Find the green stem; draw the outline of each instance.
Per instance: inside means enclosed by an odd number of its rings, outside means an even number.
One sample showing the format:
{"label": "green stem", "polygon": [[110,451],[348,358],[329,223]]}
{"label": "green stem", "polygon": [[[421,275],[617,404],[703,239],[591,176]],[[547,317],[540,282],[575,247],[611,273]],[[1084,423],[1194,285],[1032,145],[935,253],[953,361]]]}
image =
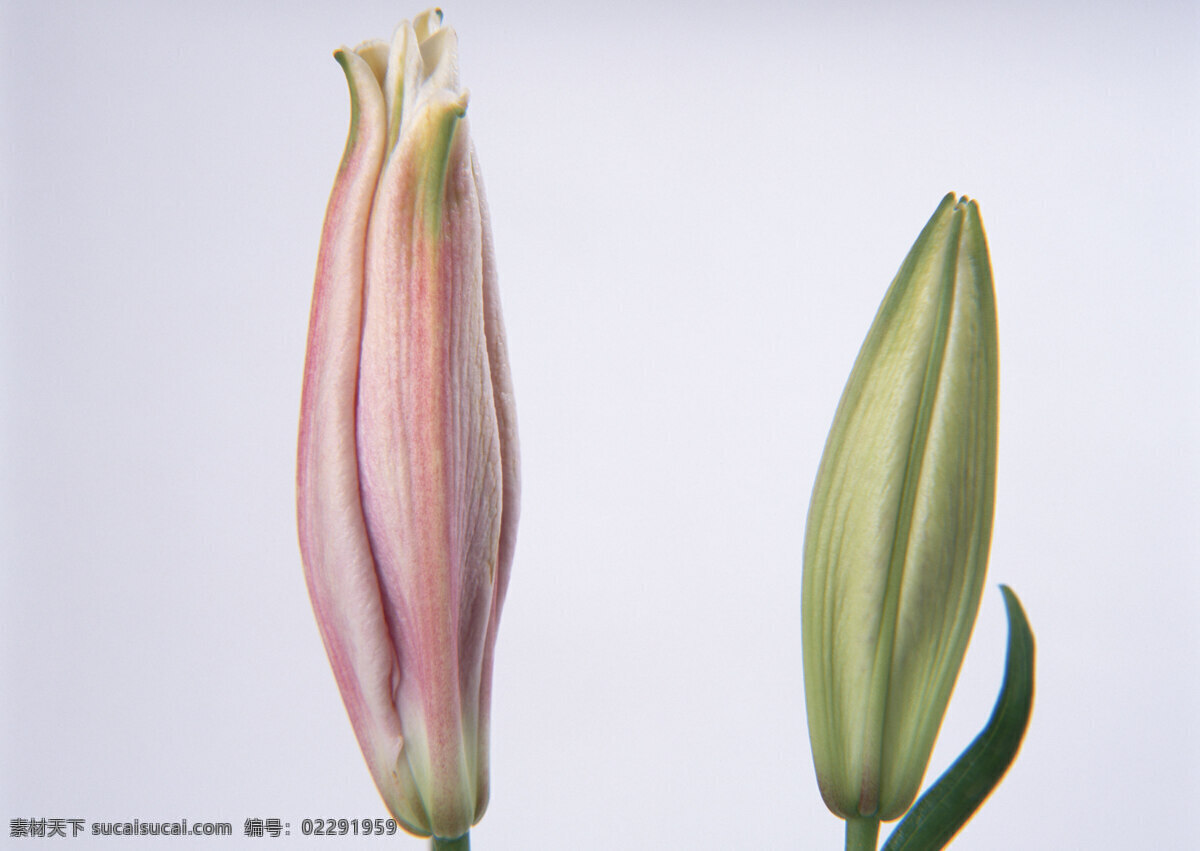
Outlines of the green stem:
{"label": "green stem", "polygon": [[460,837],[452,839],[444,839],[436,837],[431,837],[431,851],[470,851],[469,833],[465,833]]}
{"label": "green stem", "polygon": [[879,820],[868,817],[846,819],[846,828],[845,851],[876,851],[879,831]]}

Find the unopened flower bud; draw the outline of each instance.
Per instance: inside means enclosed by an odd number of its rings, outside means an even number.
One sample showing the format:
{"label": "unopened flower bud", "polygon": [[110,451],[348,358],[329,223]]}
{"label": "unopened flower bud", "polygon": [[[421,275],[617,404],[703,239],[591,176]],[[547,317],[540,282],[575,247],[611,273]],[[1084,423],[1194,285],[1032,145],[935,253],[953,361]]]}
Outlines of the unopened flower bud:
{"label": "unopened flower bud", "polygon": [[488,799],[488,726],[493,650],[513,553],[519,494],[516,425],[486,206],[464,115],[467,97],[459,85],[456,37],[435,9],[399,26],[391,44],[375,41],[335,53],[349,83],[352,113],[346,150],[328,206],[315,283],[301,411],[298,470],[298,513],[301,551],[314,611],[348,714],[377,787],[394,817],[413,833],[455,839],[481,818]]}
{"label": "unopened flower bud", "polygon": [[802,608],[805,688],[810,735],[818,781],[825,803],[839,817],[888,820],[900,817],[916,798],[976,617],[987,563],[993,515],[997,440],[998,358],[994,294],[986,241],[976,203],[947,195],[915,243],[887,293],[863,345],[837,410],[814,486],[806,530]]}

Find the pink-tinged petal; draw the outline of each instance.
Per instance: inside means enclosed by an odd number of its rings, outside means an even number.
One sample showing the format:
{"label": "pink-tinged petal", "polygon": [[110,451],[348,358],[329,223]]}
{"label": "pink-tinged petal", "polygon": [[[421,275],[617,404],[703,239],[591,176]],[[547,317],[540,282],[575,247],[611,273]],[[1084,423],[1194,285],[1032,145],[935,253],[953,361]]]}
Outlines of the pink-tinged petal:
{"label": "pink-tinged petal", "polygon": [[417,781],[434,835],[452,838],[466,832],[475,821],[479,681],[496,574],[502,494],[500,444],[488,358],[483,306],[481,222],[463,114],[466,96],[435,89],[402,119],[403,129],[381,175],[369,228],[358,415],[359,458],[364,512],[401,672],[396,697],[406,734],[405,755]]}
{"label": "pink-tinged petal", "polygon": [[353,51],[339,50],[336,55],[348,78],[353,113],[346,149],[327,208],[313,298],[301,409],[297,481],[298,526],[305,574],[316,617],[350,719],[378,788],[396,816],[412,823],[420,817],[406,801],[411,795],[413,780],[399,758],[403,742],[400,721],[393,699],[393,684],[399,677],[361,507],[355,440],[355,404],[357,388],[366,229],[383,156],[386,122],[384,101],[371,65]]}
{"label": "pink-tinged petal", "polygon": [[490,708],[494,652],[501,608],[504,601],[511,571],[520,509],[520,455],[515,404],[498,285],[490,217],[477,156],[472,146],[471,167],[481,218],[483,304],[485,332],[500,445],[502,476],[502,506],[496,572],[482,660],[479,705],[476,823],[482,818],[487,806],[489,795]]}

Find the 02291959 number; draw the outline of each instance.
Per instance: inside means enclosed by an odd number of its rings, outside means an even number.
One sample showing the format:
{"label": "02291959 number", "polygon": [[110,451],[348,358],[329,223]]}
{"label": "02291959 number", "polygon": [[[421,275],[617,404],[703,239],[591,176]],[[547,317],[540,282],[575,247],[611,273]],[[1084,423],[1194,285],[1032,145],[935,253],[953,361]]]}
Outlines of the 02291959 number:
{"label": "02291959 number", "polygon": [[301,833],[306,836],[347,836],[394,835],[398,829],[395,820],[378,818],[374,819],[339,819],[327,818],[307,819],[301,821]]}

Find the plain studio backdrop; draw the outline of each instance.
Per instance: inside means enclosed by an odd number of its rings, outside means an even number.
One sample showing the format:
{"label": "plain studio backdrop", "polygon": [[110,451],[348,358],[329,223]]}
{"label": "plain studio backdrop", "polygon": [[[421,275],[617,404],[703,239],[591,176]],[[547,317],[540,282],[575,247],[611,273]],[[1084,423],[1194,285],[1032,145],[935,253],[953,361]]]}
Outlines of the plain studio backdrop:
{"label": "plain studio backdrop", "polygon": [[[957,840],[956,849],[1195,848],[1196,829],[1184,816],[1200,794],[1197,606],[1200,601],[1200,249],[1200,20],[1195,2],[843,3],[461,3],[444,7],[459,36],[470,123],[490,198],[521,429],[524,513],[496,657],[491,809],[472,835],[476,849],[840,848],[842,826],[821,804],[811,766],[802,689],[800,603],[803,528],[812,481],[839,395],[878,304],[909,247],[947,190],[979,199],[992,253],[1001,328],[1001,416],[997,506],[990,568],[979,620],[927,779],[936,777],[984,724],[1000,683],[1006,634],[999,582],[1021,594],[1039,642],[1037,696],[1028,739],[1007,779]],[[234,839],[175,840],[200,847],[270,844],[241,836],[246,818],[281,819],[297,839],[303,819],[386,816],[358,751],[318,635],[302,578],[294,520],[294,460],[300,384],[317,241],[350,116],[345,82],[331,50],[390,32],[421,9],[388,2],[7,2],[0,6],[0,610],[0,825],[21,818],[231,822]],[[403,838],[324,840],[338,847],[423,847]]]}

